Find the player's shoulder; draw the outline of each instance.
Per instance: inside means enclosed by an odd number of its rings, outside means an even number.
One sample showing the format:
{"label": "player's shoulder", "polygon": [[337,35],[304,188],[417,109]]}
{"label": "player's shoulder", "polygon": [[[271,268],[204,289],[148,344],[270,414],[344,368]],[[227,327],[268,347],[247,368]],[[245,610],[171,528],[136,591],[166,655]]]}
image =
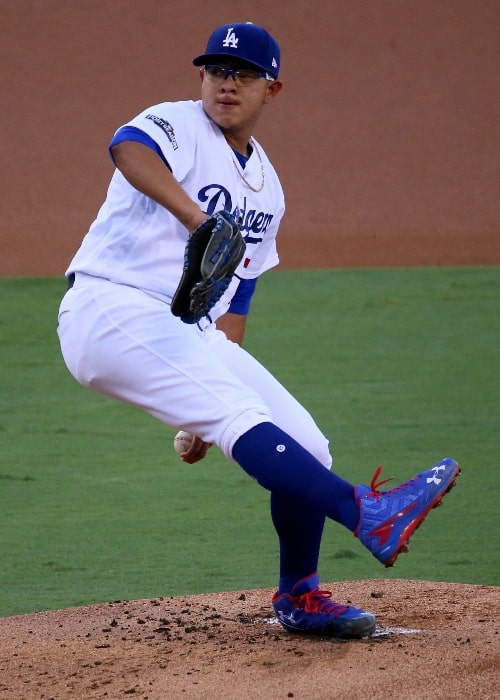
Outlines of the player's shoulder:
{"label": "player's shoulder", "polygon": [[262,162],[269,174],[273,176],[278,183],[279,181],[279,177],[277,172],[268,154],[262,144],[252,135],[252,143],[258,159],[262,161]]}
{"label": "player's shoulder", "polygon": [[154,138],[165,135],[171,143],[177,144],[187,139],[191,141],[205,134],[209,127],[207,123],[208,120],[199,102],[187,101],[164,102],[148,107],[135,117],[129,124],[143,130]]}
{"label": "player's shoulder", "polygon": [[139,114],[137,118],[154,118],[155,116],[160,118],[181,120],[192,119],[199,119],[206,118],[199,101],[187,100],[181,101],[162,102],[148,107]]}

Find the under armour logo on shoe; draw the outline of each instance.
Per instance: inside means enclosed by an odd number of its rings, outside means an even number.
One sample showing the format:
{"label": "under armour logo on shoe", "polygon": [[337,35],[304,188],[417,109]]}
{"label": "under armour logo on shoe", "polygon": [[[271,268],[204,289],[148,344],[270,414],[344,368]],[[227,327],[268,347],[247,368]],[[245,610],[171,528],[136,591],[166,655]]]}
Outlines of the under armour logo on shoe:
{"label": "under armour logo on shoe", "polygon": [[438,477],[438,474],[440,470],[444,470],[447,468],[443,465],[437,465],[435,466],[430,470],[434,472],[434,475],[432,477],[428,477],[426,478],[426,482],[427,484],[434,483],[435,485],[439,485],[442,481],[442,479]]}
{"label": "under armour logo on shoe", "polygon": [[227,34],[225,38],[221,44],[225,47],[237,48],[238,43],[239,39],[236,36],[234,32],[232,27],[231,27],[229,28],[228,29]]}
{"label": "under armour logo on shoe", "polygon": [[295,609],[288,615],[281,611],[278,611],[277,616],[280,622],[284,623],[288,623],[291,625],[296,625],[297,621],[295,618],[296,615],[300,615],[303,609],[299,608]]}

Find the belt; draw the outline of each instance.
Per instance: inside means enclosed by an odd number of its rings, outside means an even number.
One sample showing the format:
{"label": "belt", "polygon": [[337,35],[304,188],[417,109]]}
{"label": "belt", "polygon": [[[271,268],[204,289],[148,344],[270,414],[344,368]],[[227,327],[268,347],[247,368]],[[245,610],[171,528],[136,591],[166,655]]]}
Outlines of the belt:
{"label": "belt", "polygon": [[75,273],[71,273],[67,278],[68,284],[68,289],[71,289],[74,285],[76,276]]}

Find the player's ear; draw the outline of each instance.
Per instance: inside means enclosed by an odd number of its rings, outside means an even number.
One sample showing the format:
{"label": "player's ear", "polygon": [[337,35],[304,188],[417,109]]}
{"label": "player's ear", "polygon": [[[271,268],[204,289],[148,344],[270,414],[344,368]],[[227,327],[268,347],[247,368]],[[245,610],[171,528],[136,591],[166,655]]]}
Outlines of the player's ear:
{"label": "player's ear", "polygon": [[199,72],[200,78],[202,82],[203,82],[205,71],[204,72],[204,67],[200,67]]}
{"label": "player's ear", "polygon": [[283,86],[283,82],[276,80],[268,84],[266,96],[264,101],[266,104],[272,101],[277,95],[281,90]]}

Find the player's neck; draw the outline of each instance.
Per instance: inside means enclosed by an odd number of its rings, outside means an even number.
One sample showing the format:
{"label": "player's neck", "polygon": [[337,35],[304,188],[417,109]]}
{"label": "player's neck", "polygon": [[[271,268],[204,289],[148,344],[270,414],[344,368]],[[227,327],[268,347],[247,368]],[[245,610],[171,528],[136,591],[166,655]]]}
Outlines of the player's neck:
{"label": "player's neck", "polygon": [[237,151],[237,152],[246,157],[250,157],[252,149],[250,143],[250,136],[243,136],[232,134],[228,132],[223,132],[227,142],[233,150]]}

